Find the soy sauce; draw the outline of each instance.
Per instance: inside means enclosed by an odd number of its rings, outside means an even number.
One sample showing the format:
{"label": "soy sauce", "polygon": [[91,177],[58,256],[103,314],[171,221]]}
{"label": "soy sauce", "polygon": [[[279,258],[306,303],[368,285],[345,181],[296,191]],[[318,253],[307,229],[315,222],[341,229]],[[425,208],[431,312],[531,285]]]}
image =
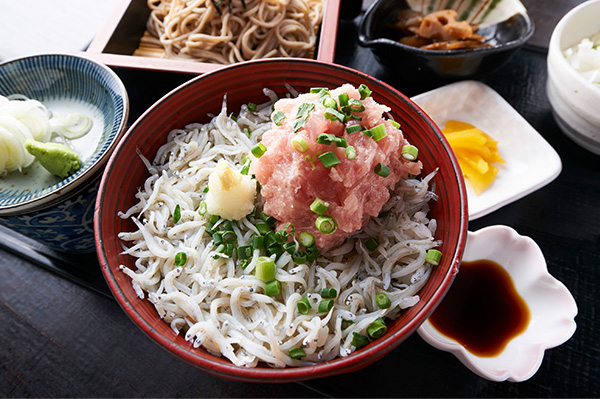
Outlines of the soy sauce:
{"label": "soy sauce", "polygon": [[509,274],[496,262],[484,259],[471,262],[462,262],[457,276],[447,295],[429,318],[433,327],[446,336],[455,340],[475,355],[483,357],[493,357],[501,354],[511,340],[526,329],[530,319],[530,313],[526,303],[518,293]]}

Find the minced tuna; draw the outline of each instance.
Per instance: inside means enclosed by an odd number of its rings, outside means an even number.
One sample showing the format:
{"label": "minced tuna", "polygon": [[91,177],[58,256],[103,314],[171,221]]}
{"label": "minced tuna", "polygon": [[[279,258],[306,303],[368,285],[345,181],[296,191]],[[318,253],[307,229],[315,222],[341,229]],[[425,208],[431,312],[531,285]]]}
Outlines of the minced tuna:
{"label": "minced tuna", "polygon": [[[384,114],[390,110],[387,106],[378,103],[370,96],[361,99],[361,92],[351,85],[347,84],[330,91],[325,89],[318,92],[302,94],[292,99],[279,99],[274,106],[274,121],[272,129],[263,135],[262,142],[267,151],[252,162],[252,172],[260,184],[265,213],[276,218],[282,226],[288,222],[294,226],[296,233],[309,232],[314,235],[317,247],[322,251],[327,251],[343,243],[346,238],[362,228],[371,217],[376,217],[390,197],[390,191],[400,179],[406,178],[409,174],[418,175],[423,167],[419,161],[409,161],[401,156],[401,150],[408,143],[398,125],[385,118]],[[337,228],[332,234],[322,234],[314,224],[319,215],[311,210],[310,206],[317,197],[330,206],[323,215],[332,217],[337,223]],[[325,166],[318,156],[332,151],[340,162],[332,166]],[[353,112],[341,110],[339,97],[347,93],[349,102],[356,104]],[[390,173],[385,177],[376,173],[378,163],[388,167]],[[385,129],[384,138],[379,133],[371,138],[372,129],[382,124]],[[330,134],[330,144],[316,142],[321,134]],[[348,134],[347,127],[360,124],[364,130]],[[339,114],[331,112],[331,99],[336,100],[335,109]],[[348,147],[352,147],[356,155],[353,157]],[[356,99],[365,107],[361,111]],[[344,114],[354,115],[348,118]]]}

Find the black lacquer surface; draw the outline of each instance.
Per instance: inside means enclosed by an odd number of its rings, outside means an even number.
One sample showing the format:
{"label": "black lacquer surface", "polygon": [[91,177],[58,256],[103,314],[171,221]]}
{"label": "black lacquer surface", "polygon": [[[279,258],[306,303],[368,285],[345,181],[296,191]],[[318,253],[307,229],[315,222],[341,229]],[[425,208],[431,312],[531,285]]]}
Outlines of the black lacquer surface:
{"label": "black lacquer surface", "polygon": [[[480,79],[502,95],[558,152],[564,168],[556,180],[541,189],[470,224],[470,231],[496,224],[510,225],[519,233],[533,238],[543,251],[550,272],[568,287],[578,304],[577,331],[567,343],[546,352],[540,369],[531,379],[520,383],[487,381],[473,374],[452,355],[430,347],[416,333],[382,360],[358,372],[300,383],[267,385],[226,381],[210,375],[185,363],[150,341],[127,317],[110,295],[103,280],[95,254],[71,256],[50,252],[41,245],[0,228],[0,397],[493,397],[600,397],[600,336],[599,332],[600,286],[600,157],[583,150],[562,134],[553,119],[545,88],[546,74],[546,46],[552,27],[565,12],[580,1],[525,1],[536,24],[536,36],[501,69]],[[414,81],[385,70],[379,66],[368,49],[360,48],[356,42],[358,19],[340,21],[336,62],[369,73],[411,96],[444,85],[440,80]],[[117,69],[130,94],[132,122],[156,100],[192,76]]]}

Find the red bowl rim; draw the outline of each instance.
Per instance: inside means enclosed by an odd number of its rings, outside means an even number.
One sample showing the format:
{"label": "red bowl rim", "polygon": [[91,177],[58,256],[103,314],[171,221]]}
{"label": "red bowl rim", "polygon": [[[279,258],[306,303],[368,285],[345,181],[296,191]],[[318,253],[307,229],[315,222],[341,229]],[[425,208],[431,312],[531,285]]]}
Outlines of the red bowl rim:
{"label": "red bowl rim", "polygon": [[[396,89],[382,81],[367,74],[347,67],[332,63],[307,59],[274,58],[244,62],[224,67],[192,79],[175,88],[156,102],[132,124],[110,157],[101,180],[95,207],[94,224],[97,254],[105,280],[117,301],[132,321],[148,335],[152,340],[189,363],[200,368],[209,373],[226,379],[251,382],[273,382],[286,383],[330,376],[356,371],[376,361],[394,349],[418,328],[435,309],[450,287],[459,268],[467,238],[468,216],[466,186],[458,162],[449,144],[437,125],[433,121],[421,108]],[[438,137],[450,159],[458,185],[460,201],[460,231],[453,257],[441,284],[420,312],[399,329],[385,338],[373,342],[363,349],[353,352],[350,357],[339,357],[333,360],[311,366],[280,368],[245,368],[236,366],[228,360],[216,357],[212,360],[194,354],[157,332],[152,323],[144,319],[126,297],[114,277],[104,250],[104,242],[101,234],[103,197],[107,186],[109,172],[113,167],[120,152],[139,124],[163,102],[189,86],[221,74],[229,74],[233,70],[246,68],[248,64],[285,63],[305,64],[307,70],[316,65],[343,71],[355,75],[363,80],[372,81],[392,92],[422,118],[428,124]]]}

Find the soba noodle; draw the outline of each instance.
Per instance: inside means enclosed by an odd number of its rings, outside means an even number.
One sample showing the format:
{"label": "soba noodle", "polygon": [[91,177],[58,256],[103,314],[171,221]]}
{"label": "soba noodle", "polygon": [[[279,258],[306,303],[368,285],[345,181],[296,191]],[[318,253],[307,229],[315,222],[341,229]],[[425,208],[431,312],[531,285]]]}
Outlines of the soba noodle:
{"label": "soba noodle", "polygon": [[228,64],[254,59],[274,57],[311,57],[315,49],[316,35],[322,20],[324,0],[148,0],[148,5],[152,11],[147,24],[149,35],[145,34],[134,55],[147,56],[157,56],[160,52],[160,48],[164,49],[164,57],[171,59],[181,58],[213,63]]}
{"label": "soba noodle", "polygon": [[[413,306],[419,301],[418,292],[428,279],[432,267],[424,261],[427,250],[440,244],[434,237],[436,221],[427,219],[428,201],[437,197],[428,187],[436,172],[424,177],[400,181],[383,210],[388,216],[372,219],[368,225],[338,248],[323,254],[312,264],[296,264],[286,251],[276,261],[277,278],[282,284],[282,293],[274,298],[264,292],[265,283],[253,276],[260,250],[254,250],[247,268],[241,269],[235,258],[216,252],[216,246],[210,235],[205,233],[209,218],[199,214],[198,207],[205,196],[203,190],[219,159],[225,159],[240,170],[251,148],[270,127],[271,102],[260,105],[255,113],[243,106],[237,119],[230,118],[224,101],[221,112],[207,124],[191,124],[182,129],[172,131],[152,162],[142,158],[151,174],[136,195],[139,202],[119,216],[132,219],[137,227],[136,231],[119,233],[119,237],[125,242],[124,253],[135,257],[135,268],[121,266],[139,296],[152,302],[161,318],[171,326],[175,334],[183,333],[193,347],[203,347],[214,355],[224,356],[237,366],[254,367],[262,363],[274,367],[309,365],[348,355],[356,349],[352,344],[353,333],[365,334],[366,327],[377,319],[394,319],[406,308]],[[237,236],[237,245],[247,245],[258,232],[251,216],[231,224]],[[334,288],[338,293],[332,309],[324,314],[316,312],[323,288]],[[380,309],[374,296],[384,291],[392,302],[390,308]],[[307,296],[312,309],[308,314],[299,314],[296,303]],[[369,237],[376,237],[381,245],[371,253],[363,244]],[[293,359],[287,351],[302,347],[306,355],[300,359]],[[176,266],[175,257],[181,251],[188,256],[184,266]],[[182,218],[174,225],[172,216],[178,204]],[[261,210],[260,195],[255,206]],[[252,133],[250,138],[244,131],[247,127]],[[273,99],[274,93],[265,91]]]}

